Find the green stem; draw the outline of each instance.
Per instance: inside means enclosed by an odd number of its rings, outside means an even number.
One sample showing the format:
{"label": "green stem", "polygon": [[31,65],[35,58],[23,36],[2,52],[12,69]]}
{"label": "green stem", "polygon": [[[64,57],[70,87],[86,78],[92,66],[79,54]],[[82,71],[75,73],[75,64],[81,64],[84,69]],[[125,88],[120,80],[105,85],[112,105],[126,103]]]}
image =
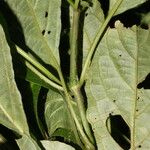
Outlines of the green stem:
{"label": "green stem", "polygon": [[60,91],[63,91],[63,87],[53,82],[48,78],[45,76],[40,72],[32,65],[28,62],[26,61],[25,63],[28,68],[32,71],[38,76],[40,77],[38,78],[40,78],[48,84],[54,88]]}
{"label": "green stem", "polygon": [[80,115],[83,125],[84,129],[90,140],[94,145],[94,140],[90,127],[88,122],[86,118],[86,110],[84,104],[84,99],[80,89],[80,86],[77,85],[71,88],[73,93],[75,97],[75,99],[77,102],[78,107]]}
{"label": "green stem", "polygon": [[87,150],[95,150],[95,148],[93,144],[91,143],[87,137],[87,135],[85,134],[82,126],[77,118],[76,114],[71,103],[72,99],[67,89],[67,87],[65,83],[64,78],[60,69],[58,72],[60,79],[62,83],[62,85],[64,89],[64,93],[66,98],[66,102],[67,104],[72,117],[73,117],[75,123],[78,131],[80,133],[82,142],[83,142],[86,147]]}
{"label": "green stem", "polygon": [[48,71],[50,70],[48,70],[44,67],[38,62],[32,58],[25,52],[20,48],[17,46],[16,47],[17,52],[29,62],[38,69],[45,75],[50,79],[54,81],[53,84],[55,82],[61,85],[61,83],[53,74]]}
{"label": "green stem", "polygon": [[83,85],[84,81],[85,81],[85,77],[87,70],[90,65],[91,59],[96,48],[99,42],[99,41],[103,34],[110,20],[119,7],[123,0],[117,0],[117,1],[114,5],[112,9],[104,22],[101,27],[100,27],[96,36],[94,39],[94,40],[91,46],[87,57],[82,71],[80,79],[80,86]]}
{"label": "green stem", "polygon": [[71,31],[70,40],[70,53],[71,51],[70,58],[70,85],[72,86],[76,84],[78,80],[77,63],[77,54],[78,56],[77,52],[78,46],[77,48],[78,42],[77,43],[78,39],[78,35],[79,25],[79,20],[80,14],[79,10],[75,10],[74,8],[73,13],[73,19]]}
{"label": "green stem", "polygon": [[74,2],[71,0],[67,0],[70,5],[74,8]]}
{"label": "green stem", "polygon": [[75,7],[74,5],[75,9],[78,9],[79,4],[80,0],[75,0],[75,5],[74,3]]}

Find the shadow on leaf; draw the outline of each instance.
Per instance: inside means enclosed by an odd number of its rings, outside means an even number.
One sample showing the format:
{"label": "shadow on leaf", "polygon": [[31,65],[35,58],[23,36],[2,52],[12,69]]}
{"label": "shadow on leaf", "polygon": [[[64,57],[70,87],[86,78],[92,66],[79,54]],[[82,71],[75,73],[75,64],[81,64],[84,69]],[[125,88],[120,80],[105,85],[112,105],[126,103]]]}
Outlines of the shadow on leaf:
{"label": "shadow on leaf", "polygon": [[121,115],[113,115],[110,113],[106,123],[107,125],[108,130],[113,139],[125,150],[129,150],[130,148],[130,131],[129,127],[124,120]]}

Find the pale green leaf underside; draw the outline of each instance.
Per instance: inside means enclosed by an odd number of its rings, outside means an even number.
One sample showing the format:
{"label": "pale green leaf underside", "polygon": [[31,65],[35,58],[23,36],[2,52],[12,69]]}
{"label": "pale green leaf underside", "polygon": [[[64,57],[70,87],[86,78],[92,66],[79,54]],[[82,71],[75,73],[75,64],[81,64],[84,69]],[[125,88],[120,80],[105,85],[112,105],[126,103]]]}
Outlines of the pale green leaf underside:
{"label": "pale green leaf underside", "polygon": [[120,149],[109,134],[107,130],[106,123],[110,113],[113,115],[120,114],[124,119],[129,126],[131,131],[131,143],[136,146],[131,149],[137,148],[141,144],[143,149],[150,149],[150,136],[149,138],[150,130],[149,124],[150,118],[150,106],[149,108],[150,102],[149,100],[150,96],[150,89],[137,89],[137,85],[146,78],[146,77],[150,72],[150,61],[149,57],[150,51],[150,47],[149,42],[150,38],[150,34],[149,30],[141,29],[135,26],[130,29],[124,28],[121,23],[116,22],[116,29],[108,29],[104,37],[98,47],[96,52],[94,56],[93,62],[90,70],[89,75],[88,81],[86,86],[86,90],[88,98],[88,109],[87,113],[89,121],[92,125],[96,138],[97,143],[99,149],[108,149],[111,147],[112,150]]}
{"label": "pale green leaf underside", "polygon": [[21,137],[23,138],[21,138],[17,140],[16,140],[18,145],[20,149],[21,150],[41,150],[41,149],[35,141],[29,136],[25,134]]}
{"label": "pale green leaf underside", "polygon": [[[93,6],[88,8],[88,10],[86,12],[85,20],[84,20],[83,37],[83,46],[84,54],[83,52],[84,57],[83,61],[84,61],[90,49],[92,42],[93,44],[94,39],[97,34],[99,29],[104,21],[105,21],[105,17],[102,9],[101,6],[100,2],[97,0],[93,0]],[[135,7],[147,1],[145,0],[123,0],[122,4],[121,5],[117,11],[114,15],[120,14],[121,13],[127,10]],[[110,12],[112,8],[113,7],[117,0],[110,0],[109,8]]]}
{"label": "pale green leaf underside", "polygon": [[24,134],[21,139],[16,140],[18,145],[20,149],[21,150],[39,150],[43,149],[48,150],[74,150],[74,148],[68,145],[57,141],[53,141],[43,140],[39,142],[39,146],[35,140],[34,140],[29,136]]}
{"label": "pale green leaf underside", "polygon": [[[148,0],[123,0],[122,4],[120,6],[116,12],[115,15],[119,14],[125,11],[138,6],[143,3],[147,1]],[[109,3],[110,9],[109,7],[110,11],[114,5],[117,1],[118,0],[110,0],[110,5]]]}
{"label": "pale green leaf underside", "polygon": [[[16,15],[21,25],[24,35],[27,46],[38,56],[46,63],[54,66],[57,67],[56,63],[56,59],[58,63],[59,61],[59,54],[58,50],[60,37],[61,28],[61,24],[60,11],[61,1],[59,0],[44,0],[40,1],[30,0],[6,0],[6,1],[9,5]],[[43,33],[45,35],[42,35],[42,31]]]}
{"label": "pale green leaf underside", "polygon": [[[63,136],[68,140],[70,141],[74,140],[78,142],[78,138],[75,126],[74,127],[74,123],[70,115],[70,113],[65,102],[65,100],[62,95],[57,92],[53,91],[54,90],[49,90],[48,95],[47,93],[47,98],[45,106],[45,117],[48,128],[48,131],[50,135],[53,135],[56,130],[58,129],[63,130],[61,136]],[[77,109],[77,108],[76,104],[73,104],[73,105],[76,111]],[[66,135],[63,133],[66,132]],[[61,131],[58,132],[61,133]]]}
{"label": "pale green leaf underside", "polygon": [[74,148],[66,144],[56,141],[49,141],[43,140],[45,141],[41,141],[42,144],[46,150],[76,150]]}
{"label": "pale green leaf underside", "polygon": [[28,126],[27,124],[25,115],[23,110],[23,106],[21,101],[21,97],[16,85],[14,77],[13,67],[12,64],[12,60],[9,47],[8,48],[7,42],[5,38],[4,32],[1,26],[0,27],[0,85],[2,85],[1,89],[0,90],[0,124],[2,124],[8,128],[9,128],[15,131],[20,134],[21,134],[24,132],[28,132]]}
{"label": "pale green leaf underside", "polygon": [[99,28],[102,24],[104,22],[104,18],[103,9],[102,11],[101,6],[98,0],[94,0],[93,3],[93,7],[89,7],[87,11],[86,12],[85,21],[84,19],[83,35],[83,48],[84,52],[83,55],[83,61],[85,61],[85,59],[90,49],[91,45],[92,44],[97,33]]}

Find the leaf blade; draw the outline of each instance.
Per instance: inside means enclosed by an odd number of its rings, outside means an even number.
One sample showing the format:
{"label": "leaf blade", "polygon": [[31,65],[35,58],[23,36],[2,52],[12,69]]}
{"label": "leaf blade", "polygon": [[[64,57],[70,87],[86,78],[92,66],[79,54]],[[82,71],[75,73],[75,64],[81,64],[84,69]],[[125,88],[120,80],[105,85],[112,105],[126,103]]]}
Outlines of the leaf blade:
{"label": "leaf blade", "polygon": [[[116,29],[108,29],[104,37],[98,47],[95,55],[93,61],[90,72],[90,77],[86,87],[86,91],[88,96],[88,113],[87,111],[89,121],[92,123],[93,128],[95,128],[95,134],[98,141],[100,140],[103,144],[98,146],[104,146],[103,149],[105,149],[105,138],[102,138],[102,133],[106,136],[106,140],[109,137],[109,143],[112,139],[108,132],[105,124],[110,115],[121,115],[126,122],[130,128],[131,132],[131,149],[136,149],[140,145],[141,137],[142,135],[143,140],[150,131],[147,124],[143,124],[143,120],[142,116],[148,120],[150,119],[146,117],[150,112],[148,108],[149,103],[148,99],[150,90],[137,89],[137,86],[142,79],[149,74],[150,70],[149,68],[150,64],[147,54],[150,53],[148,40],[149,38],[149,31],[147,30],[140,29],[134,25],[131,29],[124,28],[121,24],[117,22],[116,25]],[[140,110],[142,106],[146,109],[141,116],[137,115]],[[143,141],[142,146],[144,148],[149,148],[149,144]],[[98,130],[100,127],[104,130],[101,134],[98,134]],[[139,97],[144,100],[143,104],[136,98]],[[143,40],[142,36],[146,33],[147,37],[146,40]],[[147,131],[147,134],[143,131],[143,130]],[[144,96],[138,96],[139,94]],[[145,140],[147,142],[148,137]],[[117,147],[113,148],[117,150]],[[112,145],[112,143],[108,144]]]}
{"label": "leaf blade", "polygon": [[[137,7],[147,1],[148,0],[131,0],[133,1],[127,0],[123,0],[123,1],[119,8],[115,14],[116,15],[117,15],[126,11],[133,8]],[[115,4],[117,0],[110,0],[110,9],[111,9],[113,5],[114,7],[114,3]]]}
{"label": "leaf blade", "polygon": [[[49,89],[49,91],[47,97],[45,108],[45,116],[46,122],[48,129],[49,135],[60,136],[64,137],[64,138],[70,142],[71,141],[75,143],[81,144],[80,141],[74,122],[70,115],[69,108],[68,110],[67,105],[65,102],[65,97],[59,93],[55,91]],[[74,101],[73,104],[72,102],[75,111],[77,111],[77,106]]]}
{"label": "leaf blade", "polygon": [[41,142],[46,149],[47,150],[61,150],[59,149],[64,150],[74,150],[74,148],[66,144],[56,141],[49,141],[43,140],[45,141],[41,141]]}
{"label": "leaf blade", "polygon": [[0,54],[1,68],[0,73],[1,71],[0,78],[0,82],[3,87],[1,90],[0,95],[0,110],[1,108],[0,115],[0,122],[7,127],[15,131],[20,134],[24,133],[22,132],[27,132],[28,134],[28,127],[22,104],[21,99],[21,97],[16,85],[14,78],[14,73],[12,68],[13,68],[11,60],[10,50],[7,44],[4,33],[2,27],[0,27],[0,34],[1,32],[0,40],[0,44],[1,50]]}
{"label": "leaf blade", "polygon": [[[44,61],[46,63],[51,65],[57,69],[58,68],[59,58],[58,48],[59,46],[59,39],[61,30],[60,13],[60,8],[61,2],[60,0],[56,1],[52,1],[44,0],[44,2],[38,1],[31,1],[25,0],[21,1],[17,0],[7,0],[6,2],[10,5],[12,9],[18,18],[22,27],[22,31],[24,35],[25,44],[31,49],[31,55],[38,57]],[[46,36],[45,38],[42,34],[43,28],[51,28],[52,36],[53,37]],[[44,17],[45,13],[45,9],[47,11],[48,8],[51,13],[50,15],[49,13],[49,19],[51,19],[51,21],[52,25],[43,25],[47,22],[50,22],[46,19],[48,19],[48,17],[46,18]],[[52,11],[55,7],[56,11]],[[57,24],[57,27],[54,26],[54,24]],[[53,8],[53,5],[51,4],[55,4]]]}

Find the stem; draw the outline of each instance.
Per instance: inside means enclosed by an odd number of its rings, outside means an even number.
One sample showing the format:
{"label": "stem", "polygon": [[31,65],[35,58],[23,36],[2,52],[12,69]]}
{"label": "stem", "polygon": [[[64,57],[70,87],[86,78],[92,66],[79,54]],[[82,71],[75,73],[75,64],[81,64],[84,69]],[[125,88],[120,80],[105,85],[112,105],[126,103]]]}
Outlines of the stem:
{"label": "stem", "polygon": [[67,0],[70,5],[74,8],[74,2],[71,0]]}
{"label": "stem", "polygon": [[[45,75],[50,79],[56,82],[56,83],[61,84],[61,83],[53,74],[48,71],[50,70],[48,70],[44,67],[38,62],[32,58],[25,52],[20,48],[17,46],[16,47],[17,52],[29,62],[38,69]],[[52,83],[56,84],[54,82]]]}
{"label": "stem", "polygon": [[81,136],[81,139],[84,144],[85,145],[87,150],[89,149],[90,150],[95,150],[95,149],[94,145],[90,142],[83,130],[83,128],[78,119],[77,118],[76,114],[71,103],[72,98],[71,97],[69,94],[68,89],[67,91],[67,87],[64,80],[61,70],[58,70],[58,72],[60,79],[62,83],[62,85],[64,89],[64,93],[66,98],[66,102],[70,111],[71,115],[73,118],[76,125],[77,129],[79,132]]}
{"label": "stem", "polygon": [[94,139],[92,134],[91,131],[89,124],[86,118],[86,110],[84,106],[84,99],[79,86],[77,85],[71,88],[77,102],[78,107],[80,115],[83,125],[85,131],[92,143],[94,143]]}
{"label": "stem", "polygon": [[76,0],[74,5],[76,6],[74,6],[76,10],[77,9],[78,9],[79,4],[80,0]]}
{"label": "stem", "polygon": [[63,87],[62,87],[59,85],[53,82],[48,78],[45,76],[40,72],[32,65],[28,62],[26,61],[25,63],[28,68],[32,71],[38,76],[40,77],[38,78],[40,78],[48,84],[54,88],[60,91],[63,91]]}
{"label": "stem", "polygon": [[92,44],[90,48],[90,50],[86,59],[81,75],[80,80],[80,86],[83,85],[85,78],[86,73],[91,61],[91,59],[96,48],[99,42],[99,41],[103,34],[110,20],[119,7],[123,0],[117,0],[117,1],[114,5],[112,9],[106,19],[102,25],[99,29],[97,35],[96,35]]}
{"label": "stem", "polygon": [[77,64],[77,54],[78,56],[77,52],[78,46],[77,48],[78,44],[78,36],[79,24],[79,20],[80,14],[79,10],[75,10],[74,8],[73,13],[73,20],[71,32],[70,41],[70,52],[71,50],[70,59],[70,85],[72,86],[76,84],[78,79]]}

